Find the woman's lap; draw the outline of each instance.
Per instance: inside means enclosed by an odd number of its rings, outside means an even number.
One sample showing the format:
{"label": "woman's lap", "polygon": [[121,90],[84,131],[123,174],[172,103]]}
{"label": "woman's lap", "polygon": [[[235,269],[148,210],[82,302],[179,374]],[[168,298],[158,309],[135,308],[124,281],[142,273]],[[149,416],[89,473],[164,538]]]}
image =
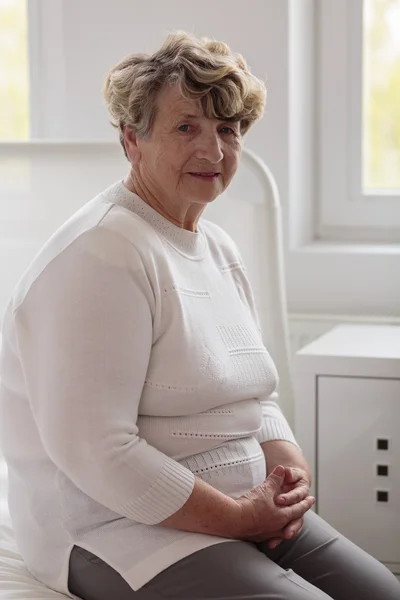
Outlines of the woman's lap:
{"label": "woman's lap", "polygon": [[137,592],[133,591],[118,573],[99,559],[89,560],[87,552],[76,548],[71,555],[70,572],[70,591],[86,600],[108,600],[115,597],[119,600],[218,600],[288,600],[327,600],[331,598],[335,600],[400,600],[400,584],[386,568],[338,533],[311,511],[307,516],[303,530],[297,539],[284,542],[274,550],[269,550],[264,543],[256,545],[243,542],[230,542],[215,545],[190,555],[159,574]]}
{"label": "woman's lap", "polygon": [[72,559],[75,564],[75,574],[70,579],[70,591],[86,600],[108,600],[113,597],[122,600],[271,600],[329,600],[329,597],[306,582],[292,571],[286,571],[265,557],[254,545],[238,541],[218,544],[204,549],[186,557],[159,574],[135,593],[115,571],[107,573],[98,568],[98,564],[84,562],[74,554]]}

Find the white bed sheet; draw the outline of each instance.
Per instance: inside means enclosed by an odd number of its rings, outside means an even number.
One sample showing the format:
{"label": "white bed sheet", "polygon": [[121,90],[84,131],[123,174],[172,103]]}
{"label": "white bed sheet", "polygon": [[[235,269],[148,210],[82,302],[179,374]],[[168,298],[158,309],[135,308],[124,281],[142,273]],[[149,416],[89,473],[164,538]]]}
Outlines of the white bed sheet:
{"label": "white bed sheet", "polygon": [[36,580],[29,572],[24,565],[23,561],[17,550],[12,531],[11,525],[7,522],[0,525],[0,600],[65,600],[69,596],[51,590]]}

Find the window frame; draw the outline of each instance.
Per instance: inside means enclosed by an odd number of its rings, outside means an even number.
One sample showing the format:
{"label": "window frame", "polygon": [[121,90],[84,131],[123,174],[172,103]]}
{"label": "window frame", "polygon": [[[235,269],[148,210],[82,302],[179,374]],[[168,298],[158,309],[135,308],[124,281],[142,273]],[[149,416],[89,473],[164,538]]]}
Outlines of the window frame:
{"label": "window frame", "polygon": [[362,54],[363,0],[323,0],[316,3],[316,36],[317,54],[316,77],[317,115],[317,212],[316,235],[318,239],[330,241],[373,242],[391,243],[400,241],[400,193],[381,192],[365,193],[362,188]]}
{"label": "window frame", "polygon": [[65,135],[65,128],[67,109],[65,102],[66,77],[63,23],[63,0],[27,0],[28,24],[29,74],[30,136],[28,141],[44,139],[62,139]]}

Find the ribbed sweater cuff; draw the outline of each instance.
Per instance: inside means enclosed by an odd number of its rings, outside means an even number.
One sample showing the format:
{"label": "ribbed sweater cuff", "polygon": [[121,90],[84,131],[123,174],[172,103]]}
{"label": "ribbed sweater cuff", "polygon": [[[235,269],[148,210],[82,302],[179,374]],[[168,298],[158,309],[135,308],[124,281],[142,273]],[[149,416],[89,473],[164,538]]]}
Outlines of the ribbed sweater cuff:
{"label": "ribbed sweater cuff", "polygon": [[167,457],[157,479],[149,489],[141,497],[122,507],[118,512],[133,520],[140,522],[144,524],[153,525],[161,522],[175,513],[183,506],[190,496],[193,490],[195,477],[192,472],[187,469],[171,458]]}
{"label": "ribbed sweater cuff", "polygon": [[299,447],[297,442],[290,427],[285,419],[265,418],[262,426],[255,436],[257,440],[260,444],[267,441],[278,440],[283,440],[288,441]]}

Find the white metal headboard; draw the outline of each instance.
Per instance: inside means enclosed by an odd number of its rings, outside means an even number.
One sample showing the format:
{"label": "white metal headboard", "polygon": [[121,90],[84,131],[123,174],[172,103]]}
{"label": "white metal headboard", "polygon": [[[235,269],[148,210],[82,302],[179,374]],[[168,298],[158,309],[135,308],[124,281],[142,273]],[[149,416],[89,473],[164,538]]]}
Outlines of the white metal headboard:
{"label": "white metal headboard", "polygon": [[271,352],[274,358],[280,377],[280,404],[282,409],[292,426],[294,418],[293,409],[294,396],[292,374],[288,315],[287,310],[283,245],[283,233],[281,207],[278,188],[275,180],[270,170],[260,157],[249,149],[244,148],[242,158],[249,168],[260,181],[263,191],[263,201],[267,210],[266,229],[267,252],[266,261],[269,265],[268,273],[269,281],[267,288],[268,297],[266,301],[269,307],[270,318],[268,319],[269,337],[271,346]]}

